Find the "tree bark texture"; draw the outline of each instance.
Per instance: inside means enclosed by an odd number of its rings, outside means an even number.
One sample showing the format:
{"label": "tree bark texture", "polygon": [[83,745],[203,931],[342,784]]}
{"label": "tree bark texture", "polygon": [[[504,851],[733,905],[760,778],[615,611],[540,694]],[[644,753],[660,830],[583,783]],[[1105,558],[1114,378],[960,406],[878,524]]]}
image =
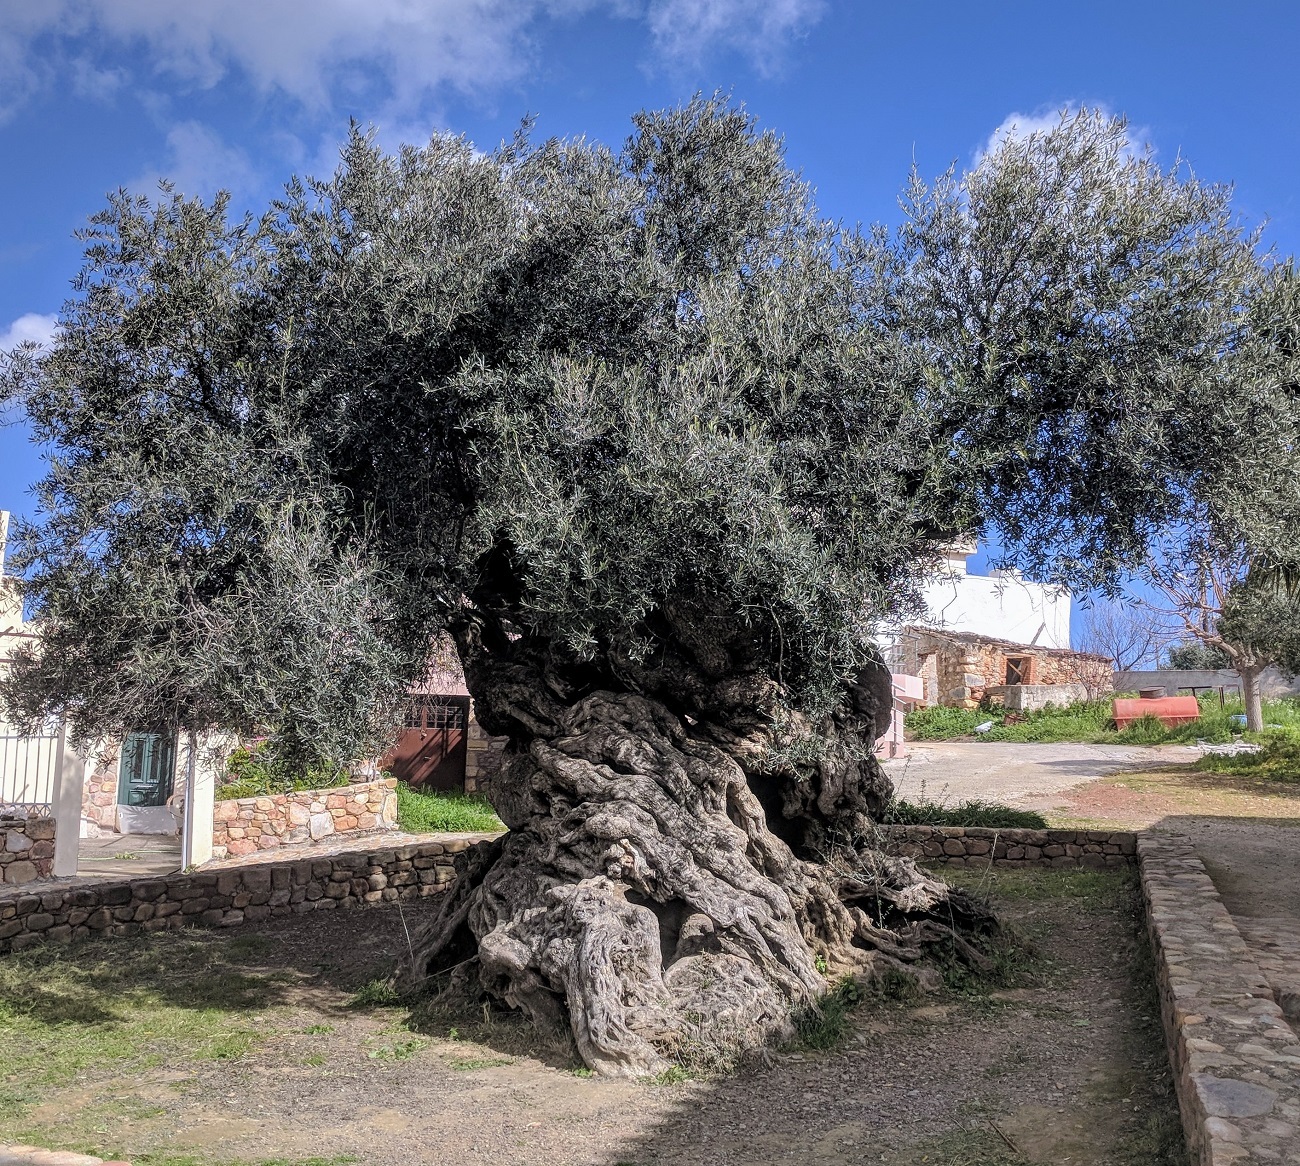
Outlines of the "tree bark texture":
{"label": "tree bark texture", "polygon": [[674,660],[652,673],[623,662],[624,690],[591,686],[524,646],[497,643],[491,652],[470,635],[460,648],[484,728],[512,739],[491,794],[509,833],[462,856],[456,881],[398,980],[408,989],[451,967],[477,979],[477,989],[551,1027],[569,1027],[584,1062],[603,1074],[633,1077],[657,1073],[682,1060],[721,1060],[790,1035],[792,1010],[816,1004],[832,977],[903,971],[926,983],[938,978],[926,959],[938,947],[979,964],[978,936],[996,926],[982,906],[875,845],[871,818],[889,794],[888,782],[870,751],[889,704],[888,672],[874,669],[850,687],[842,709],[820,726],[786,725],[786,735],[818,731],[821,757],[803,764],[781,759],[781,730],[754,711],[773,687],[766,678]]}
{"label": "tree bark texture", "polygon": [[1243,699],[1246,718],[1246,729],[1252,732],[1262,732],[1264,727],[1262,708],[1262,693],[1260,681],[1264,666],[1253,664],[1240,664],[1239,669],[1243,690]]}

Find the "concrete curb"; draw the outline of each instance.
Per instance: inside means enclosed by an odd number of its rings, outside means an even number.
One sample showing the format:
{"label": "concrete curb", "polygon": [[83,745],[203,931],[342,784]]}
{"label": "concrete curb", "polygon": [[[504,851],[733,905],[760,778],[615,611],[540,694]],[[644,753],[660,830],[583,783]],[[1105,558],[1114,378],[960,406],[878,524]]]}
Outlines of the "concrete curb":
{"label": "concrete curb", "polygon": [[1162,1015],[1182,1120],[1192,1162],[1199,1166],[1226,1166],[1230,1164],[1300,1164],[1300,1041],[1287,1023],[1264,976],[1220,898],[1188,837],[1147,832],[1138,838],[1139,868],[1150,936],[1155,955]]}

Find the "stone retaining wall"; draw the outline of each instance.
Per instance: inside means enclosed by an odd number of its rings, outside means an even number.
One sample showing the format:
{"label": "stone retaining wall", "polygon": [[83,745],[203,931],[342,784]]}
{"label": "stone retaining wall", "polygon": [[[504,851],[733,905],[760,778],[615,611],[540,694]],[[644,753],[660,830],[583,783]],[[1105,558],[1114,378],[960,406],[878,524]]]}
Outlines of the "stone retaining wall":
{"label": "stone retaining wall", "polygon": [[0,816],[0,884],[10,885],[25,884],[38,879],[50,878],[53,872],[56,824],[53,818],[43,817]]}
{"label": "stone retaining wall", "polygon": [[290,861],[266,861],[206,872],[124,880],[65,879],[38,889],[0,893],[0,952],[19,949],[46,940],[66,942],[98,935],[130,935],[187,925],[226,926],[278,916],[326,909],[351,908],[441,894],[454,879],[454,855],[487,835],[455,835],[440,840],[387,849],[379,848]]}
{"label": "stone retaining wall", "polygon": [[394,829],[397,822],[396,779],[387,778],[328,789],[216,801],[213,811],[213,858],[240,857],[259,851],[320,840],[334,835]]}
{"label": "stone retaining wall", "polygon": [[1144,833],[1138,847],[1141,880],[1156,963],[1162,1015],[1187,1144],[1195,1165],[1300,1163],[1300,1040],[1287,1024],[1272,990],[1186,836]]}
{"label": "stone retaining wall", "polygon": [[1056,868],[1099,868],[1127,866],[1136,862],[1137,845],[1135,833],[1054,829],[1000,829],[894,825],[880,828],[887,844],[894,853],[946,865],[1007,867],[1029,865]]}

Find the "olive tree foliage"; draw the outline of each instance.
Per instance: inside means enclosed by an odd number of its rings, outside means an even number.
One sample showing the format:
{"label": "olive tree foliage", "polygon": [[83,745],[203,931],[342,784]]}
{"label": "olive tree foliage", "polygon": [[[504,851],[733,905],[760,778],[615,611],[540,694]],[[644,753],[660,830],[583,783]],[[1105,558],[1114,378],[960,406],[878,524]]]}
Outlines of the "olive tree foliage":
{"label": "olive tree foliage", "polygon": [[1261,495],[1286,496],[1294,519],[1295,415],[1272,412],[1272,387],[1239,372],[1248,354],[1259,360],[1257,337],[1247,311],[1267,276],[1251,235],[1237,224],[1226,187],[1200,183],[1181,162],[1166,171],[1130,144],[1124,122],[1084,111],[1065,117],[1054,131],[1007,138],[968,175],[949,174],[930,187],[914,177],[905,197],[903,319],[926,346],[933,386],[927,388],[957,486],[975,519],[996,522],[1011,560],[1033,572],[1082,587],[1112,588],[1120,573],[1144,561],[1153,539],[1193,515],[1209,520],[1217,531],[1269,526]]}
{"label": "olive tree foliage", "polygon": [[1225,362],[1224,383],[1249,410],[1241,434],[1223,436],[1228,445],[1221,458],[1235,474],[1243,447],[1249,451],[1249,467],[1229,483],[1217,477],[1218,461],[1176,521],[1156,538],[1140,575],[1162,599],[1147,605],[1174,619],[1190,644],[1200,648],[1204,656],[1240,673],[1249,729],[1263,730],[1261,673],[1272,664],[1294,673],[1300,666],[1300,588],[1298,573],[1300,494],[1300,282],[1290,262],[1268,268],[1241,306],[1243,331],[1230,362]]}
{"label": "olive tree foliage", "polygon": [[1205,457],[1252,409],[1226,371],[1241,347],[1240,307],[1261,275],[1252,239],[1233,222],[1227,192],[1128,151],[1123,124],[1084,114],[990,152],[972,173],[909,186],[902,231],[850,232],[822,219],[775,137],[721,99],[697,100],[680,109],[639,114],[624,148],[520,136],[488,155],[451,136],[389,156],[355,133],[330,180],[296,180],[260,220],[229,221],[224,204],[114,199],[96,221],[81,281],[52,352],[11,361],[8,383],[55,454],[43,491],[49,518],[24,536],[30,596],[51,630],[42,652],[20,663],[5,692],[27,712],[66,711],[96,730],[135,717],[114,687],[193,706],[174,716],[273,724],[291,739],[347,755],[373,726],[366,712],[419,676],[440,632],[453,637],[483,727],[510,740],[491,795],[510,833],[470,852],[400,978],[412,985],[445,971],[542,1022],[568,1027],[588,1064],[610,1073],[652,1073],[695,1049],[726,1053],[789,1031],[791,1011],[824,991],[823,975],[906,970],[924,984],[936,947],[979,966],[994,921],[978,903],[878,849],[871,826],[890,789],[871,753],[891,700],[873,629],[914,609],[920,578],[953,535],[998,529],[1015,559],[1063,582],[1103,583],[1144,556],[1153,531],[1196,506],[1238,523],[1251,509],[1240,485],[1278,445],[1269,434],[1206,469]]}

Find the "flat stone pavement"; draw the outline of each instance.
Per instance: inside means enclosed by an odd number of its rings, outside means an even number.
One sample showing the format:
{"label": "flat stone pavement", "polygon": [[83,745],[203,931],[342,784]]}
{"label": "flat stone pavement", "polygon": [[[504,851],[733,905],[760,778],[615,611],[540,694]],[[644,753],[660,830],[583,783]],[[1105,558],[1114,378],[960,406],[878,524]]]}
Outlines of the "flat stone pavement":
{"label": "flat stone pavement", "polygon": [[1193,819],[1188,833],[1226,908],[1256,960],[1289,1022],[1300,1034],[1300,825],[1275,823],[1256,819]]}
{"label": "flat stone pavement", "polygon": [[[105,834],[97,838],[80,839],[77,877],[101,879],[141,878],[175,873],[180,868],[180,842],[177,836]],[[445,833],[411,834],[395,830],[377,831],[335,836],[324,841],[255,852],[249,856],[215,860],[202,866],[204,871],[328,856],[353,851],[363,852],[431,842],[443,842],[459,840],[477,841],[492,836],[473,833]]]}
{"label": "flat stone pavement", "polygon": [[1116,772],[1191,760],[1192,754],[1185,746],[1147,747],[1072,743],[1034,744],[953,741],[909,743],[910,756],[883,762],[900,798],[954,803],[975,799],[1018,805],[1032,802],[1036,808],[1050,808],[1054,796],[1083,783]]}
{"label": "flat stone pavement", "polygon": [[113,833],[106,833],[96,838],[83,838],[79,839],[77,877],[110,878],[131,878],[167,874],[180,869],[180,837],[173,835],[128,835]]}

